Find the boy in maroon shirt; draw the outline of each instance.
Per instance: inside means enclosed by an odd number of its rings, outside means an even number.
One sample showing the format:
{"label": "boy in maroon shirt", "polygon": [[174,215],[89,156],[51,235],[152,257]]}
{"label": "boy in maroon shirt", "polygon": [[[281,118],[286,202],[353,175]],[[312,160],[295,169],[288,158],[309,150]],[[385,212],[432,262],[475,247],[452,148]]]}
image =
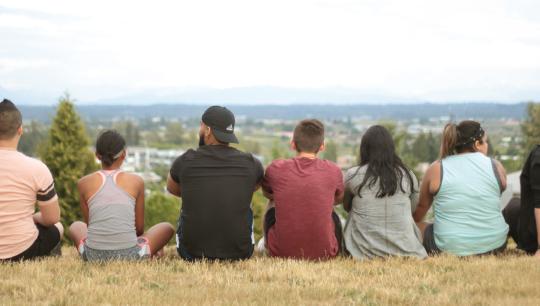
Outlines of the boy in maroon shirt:
{"label": "boy in maroon shirt", "polygon": [[269,208],[265,216],[264,228],[266,248],[271,256],[302,259],[326,259],[334,257],[341,251],[342,232],[340,220],[333,210],[333,205],[341,203],[344,189],[342,172],[334,163],[317,158],[317,154],[324,150],[324,126],[320,121],[313,119],[301,121],[295,128],[291,146],[297,153],[295,158],[284,160],[276,160],[267,168],[263,182],[263,191],[266,197],[270,199]]}

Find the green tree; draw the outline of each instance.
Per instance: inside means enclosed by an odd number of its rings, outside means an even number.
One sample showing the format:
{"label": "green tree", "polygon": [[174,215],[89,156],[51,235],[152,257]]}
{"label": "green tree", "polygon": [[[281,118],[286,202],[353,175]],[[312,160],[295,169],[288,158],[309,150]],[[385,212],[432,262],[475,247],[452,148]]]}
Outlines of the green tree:
{"label": "green tree", "polygon": [[337,146],[335,142],[334,141],[330,141],[326,143],[324,154],[324,159],[329,160],[335,162],[337,162],[338,153],[337,152]]}
{"label": "green tree", "polygon": [[261,153],[261,147],[259,142],[257,141],[245,139],[241,139],[240,142],[241,148],[246,152],[252,153],[253,154],[260,155]]}
{"label": "green tree", "polygon": [[524,141],[523,148],[527,154],[535,145],[540,144],[540,103],[536,103],[530,102],[527,107],[527,113],[525,121],[522,124],[522,130]]}
{"label": "green tree", "polygon": [[140,143],[140,132],[138,127],[135,123],[130,120],[126,121],[122,121],[118,122],[113,125],[113,128],[123,135],[125,139],[128,146],[138,146]]}
{"label": "green tree", "polygon": [[438,154],[440,141],[430,132],[426,134],[421,132],[416,138],[412,144],[411,148],[411,153],[418,161],[422,162],[426,162],[430,163],[434,161],[438,158]]}
{"label": "green tree", "polygon": [[263,231],[264,215],[266,211],[268,201],[263,195],[261,190],[259,190],[253,194],[252,204],[253,218],[253,227],[254,235],[257,242],[263,235]]}
{"label": "green tree", "polygon": [[40,154],[42,160],[49,168],[55,180],[55,187],[58,195],[61,208],[62,220],[65,225],[81,218],[81,214],[79,206],[79,196],[77,190],[77,181],[83,176],[97,169],[97,165],[93,154],[89,148],[89,141],[86,135],[85,128],[75,109],[73,102],[67,92],[59,101],[56,114],[49,131],[47,140]]}
{"label": "green tree", "polygon": [[385,127],[393,137],[396,153],[402,160],[409,169],[414,170],[418,164],[419,160],[412,152],[412,143],[413,141],[411,135],[404,130],[398,130],[398,129],[395,123],[387,121],[383,121],[379,123],[379,124]]}
{"label": "green tree", "polygon": [[179,122],[172,122],[168,124],[166,128],[164,137],[166,142],[179,145],[183,143],[184,141],[184,136],[185,132],[183,127],[181,123]]}
{"label": "green tree", "polygon": [[278,140],[274,140],[271,150],[271,160],[281,159],[283,158],[287,158],[289,154],[288,154],[287,150],[282,143]]}
{"label": "green tree", "polygon": [[154,225],[161,222],[168,222],[175,226],[178,218],[181,206],[181,200],[178,199],[171,195],[166,194],[160,191],[153,191],[148,197],[145,201],[145,230]]}
{"label": "green tree", "polygon": [[37,156],[37,152],[39,147],[42,142],[44,142],[47,136],[47,132],[46,127],[42,124],[36,121],[32,120],[29,126],[24,126],[24,132],[19,143],[18,148],[19,150],[29,156]]}

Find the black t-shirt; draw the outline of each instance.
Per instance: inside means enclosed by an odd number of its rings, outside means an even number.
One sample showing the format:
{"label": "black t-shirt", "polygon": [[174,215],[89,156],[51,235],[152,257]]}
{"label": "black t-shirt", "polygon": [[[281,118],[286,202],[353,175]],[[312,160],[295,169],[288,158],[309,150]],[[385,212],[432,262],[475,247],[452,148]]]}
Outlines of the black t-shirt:
{"label": "black t-shirt", "polygon": [[537,234],[534,210],[536,208],[540,208],[540,146],[536,146],[530,153],[522,171],[520,179],[521,191],[521,204],[519,221],[518,226],[518,236],[519,238],[517,242],[519,248],[529,252],[534,252],[538,247]]}
{"label": "black t-shirt", "polygon": [[262,179],[264,171],[260,162],[250,154],[239,151],[232,147],[220,145],[207,145],[194,150],[190,149],[175,160],[170,171],[171,178],[181,186],[182,208],[180,215],[178,230],[179,242],[191,257],[200,258],[236,259],[249,257],[253,250],[252,231],[253,217],[251,209],[251,200],[256,186]]}

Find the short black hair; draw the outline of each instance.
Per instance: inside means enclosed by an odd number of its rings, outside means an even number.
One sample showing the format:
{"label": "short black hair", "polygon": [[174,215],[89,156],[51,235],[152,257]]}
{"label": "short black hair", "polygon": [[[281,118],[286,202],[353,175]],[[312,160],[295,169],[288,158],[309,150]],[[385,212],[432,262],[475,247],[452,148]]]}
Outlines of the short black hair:
{"label": "short black hair", "polygon": [[5,99],[0,103],[0,140],[5,140],[13,138],[16,135],[17,131],[22,124],[22,116],[20,112],[17,108],[14,103],[9,100]]}
{"label": "short black hair", "polygon": [[316,119],[307,119],[303,120],[295,127],[293,135],[293,141],[296,147],[297,152],[302,152],[317,153],[320,147],[324,142],[324,127],[323,123]]}

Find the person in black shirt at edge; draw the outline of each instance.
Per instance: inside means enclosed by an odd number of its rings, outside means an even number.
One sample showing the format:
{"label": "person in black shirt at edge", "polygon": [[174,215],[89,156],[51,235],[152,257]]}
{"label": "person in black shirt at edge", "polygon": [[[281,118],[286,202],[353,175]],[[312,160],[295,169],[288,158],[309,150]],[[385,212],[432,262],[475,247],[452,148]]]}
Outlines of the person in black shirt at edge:
{"label": "person in black shirt at edge", "polygon": [[521,193],[521,200],[517,198],[512,199],[503,211],[503,215],[510,228],[509,234],[517,244],[518,248],[524,250],[530,255],[534,255],[540,258],[540,145],[537,145],[530,153],[525,163],[520,177]]}
{"label": "person in black shirt at edge", "polygon": [[253,216],[251,205],[253,194],[260,186],[264,171],[260,162],[250,154],[242,152],[230,146],[229,143],[239,143],[234,133],[235,121],[233,113],[225,107],[213,106],[204,111],[199,132],[199,149],[190,149],[175,160],[171,168],[167,182],[167,188],[170,193],[182,198],[182,204],[176,236],[178,254],[184,259],[190,261],[201,259],[237,260],[251,258],[254,246],[253,231]]}

